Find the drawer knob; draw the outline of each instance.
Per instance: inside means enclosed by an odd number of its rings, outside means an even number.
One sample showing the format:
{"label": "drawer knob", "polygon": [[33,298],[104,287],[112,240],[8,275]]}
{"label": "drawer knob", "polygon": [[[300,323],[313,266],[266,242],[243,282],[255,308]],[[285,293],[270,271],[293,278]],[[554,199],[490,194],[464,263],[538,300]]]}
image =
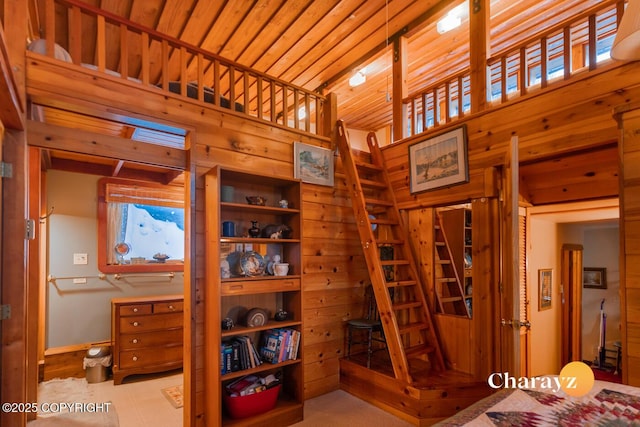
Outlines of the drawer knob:
{"label": "drawer knob", "polygon": [[133,361],[137,361],[138,359],[138,357],[137,356],[133,356],[132,359]]}
{"label": "drawer knob", "polygon": [[133,344],[137,344],[138,343],[138,339],[134,338],[132,341]]}
{"label": "drawer knob", "polygon": [[170,310],[175,310],[174,306],[173,305],[169,305],[168,308]]}
{"label": "drawer knob", "polygon": [[132,311],[135,313],[139,312],[138,311],[138,308],[136,307],[134,307]]}
{"label": "drawer knob", "polygon": [[139,326],[139,322],[135,321],[131,324],[136,327]]}

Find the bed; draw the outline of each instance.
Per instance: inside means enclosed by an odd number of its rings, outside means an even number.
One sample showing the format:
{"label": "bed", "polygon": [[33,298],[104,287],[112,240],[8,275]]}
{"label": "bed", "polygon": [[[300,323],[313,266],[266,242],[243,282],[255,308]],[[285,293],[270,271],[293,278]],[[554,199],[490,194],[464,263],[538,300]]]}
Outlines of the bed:
{"label": "bed", "polygon": [[441,427],[466,426],[612,426],[640,426],[640,388],[603,381],[595,381],[593,388],[583,397],[570,397],[561,390],[555,393],[547,388],[515,389],[503,389],[483,399],[452,417],[436,424]]}

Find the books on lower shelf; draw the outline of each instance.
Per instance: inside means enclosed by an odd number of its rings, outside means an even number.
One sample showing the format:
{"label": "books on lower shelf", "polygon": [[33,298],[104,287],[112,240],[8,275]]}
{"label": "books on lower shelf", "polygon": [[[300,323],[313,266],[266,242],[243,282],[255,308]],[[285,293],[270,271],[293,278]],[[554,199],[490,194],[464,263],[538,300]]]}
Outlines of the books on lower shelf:
{"label": "books on lower shelf", "polygon": [[297,330],[288,328],[275,328],[263,332],[261,339],[261,343],[259,352],[262,359],[265,363],[280,363],[289,360],[296,360],[300,343],[300,337],[301,333]]}
{"label": "books on lower shelf", "polygon": [[237,336],[230,340],[223,342],[221,346],[221,374],[239,371],[256,367],[263,363],[250,337],[246,336]]}

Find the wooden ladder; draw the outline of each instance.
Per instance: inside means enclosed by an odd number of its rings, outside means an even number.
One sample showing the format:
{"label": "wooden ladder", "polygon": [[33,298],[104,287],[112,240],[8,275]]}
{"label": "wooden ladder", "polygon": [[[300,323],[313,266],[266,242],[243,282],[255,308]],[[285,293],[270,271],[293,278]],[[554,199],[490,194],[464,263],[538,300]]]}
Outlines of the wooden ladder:
{"label": "wooden ladder", "polygon": [[446,234],[441,214],[436,211],[436,221],[434,233],[435,250],[435,295],[439,313],[461,315],[471,317],[468,308],[465,302],[465,298],[462,283]]}
{"label": "wooden ladder", "polygon": [[395,377],[408,383],[412,382],[408,361],[411,357],[428,361],[434,371],[443,371],[445,367],[441,349],[410,247],[406,240],[408,236],[401,218],[375,133],[368,133],[367,140],[371,155],[371,163],[357,160],[351,151],[344,123],[338,120],[337,127],[339,149],[361,242],[385,335]]}

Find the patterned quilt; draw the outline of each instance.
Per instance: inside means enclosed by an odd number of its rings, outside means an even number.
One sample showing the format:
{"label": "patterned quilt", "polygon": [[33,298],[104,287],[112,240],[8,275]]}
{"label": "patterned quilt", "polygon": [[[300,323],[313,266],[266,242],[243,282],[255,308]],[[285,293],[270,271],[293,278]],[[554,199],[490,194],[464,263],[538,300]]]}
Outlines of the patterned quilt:
{"label": "patterned quilt", "polygon": [[640,426],[640,388],[602,381],[595,381],[594,386],[589,393],[581,397],[568,396],[561,390],[555,393],[540,389],[504,389],[480,401],[437,425],[442,427],[465,426],[473,427],[478,426],[591,426],[605,427]]}

